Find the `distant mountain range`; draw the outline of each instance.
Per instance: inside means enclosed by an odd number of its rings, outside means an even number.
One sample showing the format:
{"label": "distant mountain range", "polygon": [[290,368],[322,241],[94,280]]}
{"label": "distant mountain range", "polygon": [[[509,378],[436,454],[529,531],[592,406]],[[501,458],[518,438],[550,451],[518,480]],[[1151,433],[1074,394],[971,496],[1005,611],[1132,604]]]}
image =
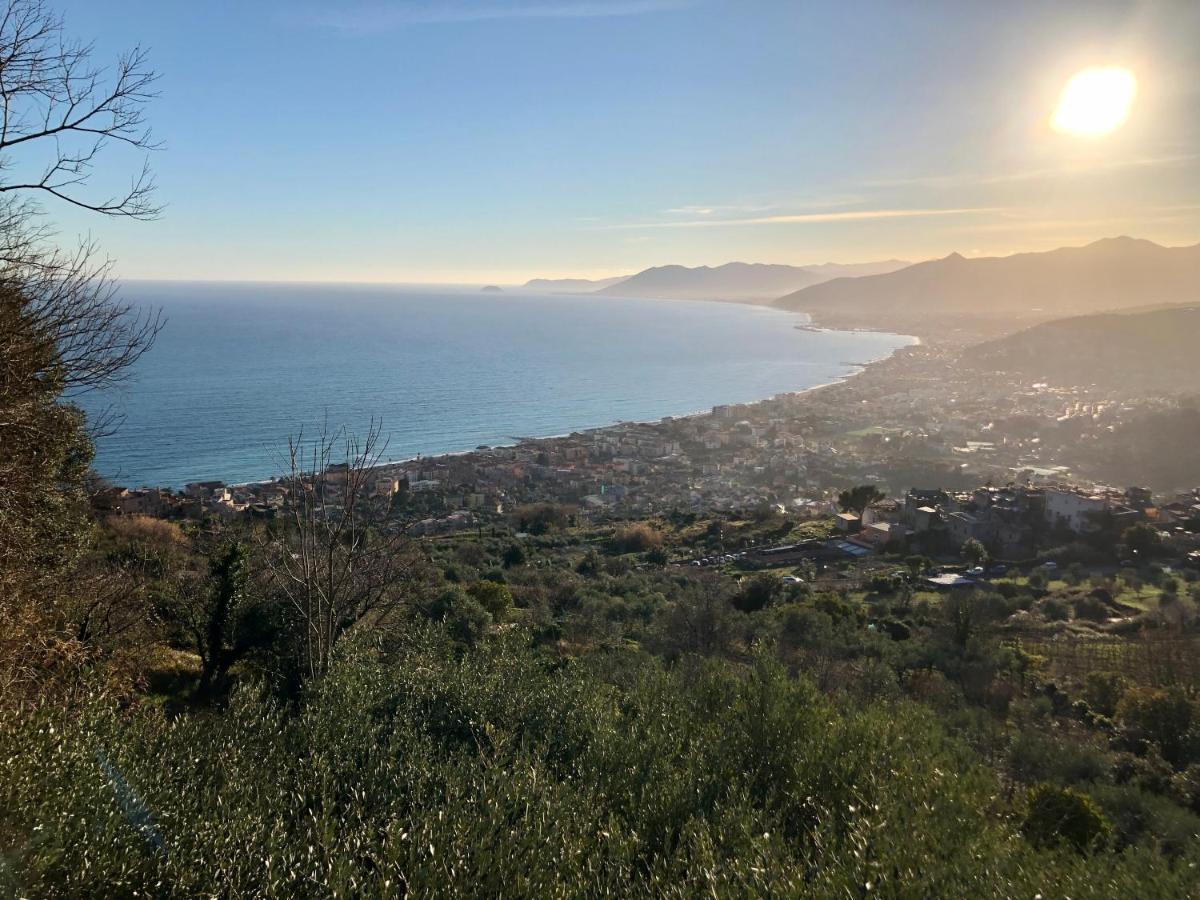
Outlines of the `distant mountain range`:
{"label": "distant mountain range", "polygon": [[832,278],[892,271],[908,264],[902,261],[890,260],[881,262],[845,265],[831,263],[806,267],[735,262],[715,267],[704,266],[692,268],[676,265],[653,267],[597,291],[602,295],[659,299],[692,299],[749,301],[774,299],[788,292]]}
{"label": "distant mountain range", "polygon": [[693,268],[676,265],[653,267],[638,273],[625,280],[596,292],[610,296],[670,299],[706,299],[745,300],[777,297],[801,287],[816,283],[821,277],[801,268],[785,265],[751,264],[735,262],[716,267],[705,266]]}
{"label": "distant mountain range", "polygon": [[584,293],[593,292],[625,280],[630,276],[618,276],[609,278],[596,280],[580,279],[551,279],[539,278],[530,280],[523,285],[524,289],[537,292],[558,293]]}
{"label": "distant mountain range", "polygon": [[522,286],[529,291],[557,293],[596,293],[609,296],[655,299],[689,299],[755,301],[772,300],[803,287],[835,278],[878,274],[897,270],[910,264],[899,259],[857,264],[828,263],[803,267],[735,262],[715,267],[704,266],[691,268],[678,265],[653,267],[632,275],[599,280],[575,279],[532,279]]}
{"label": "distant mountain range", "polygon": [[937,326],[938,317],[968,318],[1012,325],[1086,313],[1190,302],[1200,299],[1200,246],[1164,247],[1146,240],[1120,237],[1100,240],[1083,247],[999,257],[966,259],[957,253],[888,273],[854,278],[839,278],[798,290],[776,301],[783,308],[810,313],[818,323],[838,326],[917,330]]}
{"label": "distant mountain range", "polygon": [[1006,337],[982,343],[963,352],[964,365],[983,371],[1001,371],[1057,385],[1096,385],[1157,394],[1193,393],[1200,391],[1200,306],[1189,305],[1117,314],[1098,314],[1050,321]]}

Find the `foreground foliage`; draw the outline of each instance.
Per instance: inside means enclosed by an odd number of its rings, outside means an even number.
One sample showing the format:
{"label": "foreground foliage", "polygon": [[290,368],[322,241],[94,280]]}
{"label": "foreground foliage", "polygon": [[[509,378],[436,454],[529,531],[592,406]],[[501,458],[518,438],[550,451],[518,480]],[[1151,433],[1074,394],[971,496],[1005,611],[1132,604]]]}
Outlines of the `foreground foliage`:
{"label": "foreground foliage", "polygon": [[791,678],[769,654],[759,653],[748,666],[686,658],[669,671],[654,659],[627,651],[566,662],[534,651],[519,633],[466,651],[439,627],[418,628],[389,651],[358,645],[296,708],[284,709],[255,689],[241,688],[223,712],[170,717],[153,705],[123,711],[98,699],[70,712],[60,706],[6,725],[0,735],[0,836],[9,848],[3,889],[29,896],[79,895],[96,890],[227,896],[400,896],[406,892],[532,896],[611,895],[1014,896],[1185,896],[1195,883],[1194,858],[1168,859],[1145,847],[1087,855],[1063,848],[1038,849],[1021,834],[1025,796],[1005,791],[964,746],[948,738],[927,709],[905,702],[858,708],[825,697],[805,678]]}

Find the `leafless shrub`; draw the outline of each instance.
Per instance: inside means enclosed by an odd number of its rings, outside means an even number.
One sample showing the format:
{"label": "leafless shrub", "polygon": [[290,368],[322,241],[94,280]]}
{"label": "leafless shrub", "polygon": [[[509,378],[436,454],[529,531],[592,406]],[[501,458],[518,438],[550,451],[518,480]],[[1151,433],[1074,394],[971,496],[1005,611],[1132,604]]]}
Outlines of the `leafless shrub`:
{"label": "leafless shrub", "polygon": [[404,525],[391,516],[391,498],[373,495],[376,470],[386,446],[380,424],[373,421],[365,437],[359,440],[342,429],[323,428],[314,440],[305,440],[302,435],[289,441],[286,481],[289,499],[283,529],[276,529],[266,553],[272,581],[295,612],[299,625],[301,666],[307,676],[316,677],[327,672],[335,645],[344,634],[364,622],[383,627],[393,623],[423,575],[426,561],[416,541],[409,537]]}

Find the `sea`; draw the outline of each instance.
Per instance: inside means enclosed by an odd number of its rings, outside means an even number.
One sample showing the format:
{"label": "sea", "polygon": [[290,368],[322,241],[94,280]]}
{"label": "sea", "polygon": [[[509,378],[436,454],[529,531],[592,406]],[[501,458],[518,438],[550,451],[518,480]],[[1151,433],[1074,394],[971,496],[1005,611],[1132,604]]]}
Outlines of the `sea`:
{"label": "sea", "polygon": [[161,310],[164,324],[152,348],[139,359],[122,385],[76,398],[91,416],[116,415],[116,425],[98,438],[95,470],[117,485],[181,488],[186,482],[215,479],[236,483],[265,480],[282,473],[289,436],[312,435],[324,425],[362,436],[375,420],[386,437],[385,461],[468,450],[629,421],[648,421],[705,411],[715,405],[759,400],[832,382],[914,341],[912,337],[883,333],[804,330],[806,316],[761,306],[721,302],[631,299],[441,288],[259,283],[132,282],[123,285],[121,297],[135,307]]}

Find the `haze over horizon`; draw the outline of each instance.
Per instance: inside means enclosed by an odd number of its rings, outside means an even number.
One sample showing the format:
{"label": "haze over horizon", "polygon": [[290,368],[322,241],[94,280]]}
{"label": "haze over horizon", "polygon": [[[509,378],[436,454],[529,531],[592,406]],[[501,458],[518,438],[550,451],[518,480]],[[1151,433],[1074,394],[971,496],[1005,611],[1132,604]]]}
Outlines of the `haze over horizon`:
{"label": "haze over horizon", "polygon": [[[1200,69],[1192,42],[1200,27],[1200,6],[1179,2],[1066,2],[1052,5],[856,5],[688,0],[375,2],[353,0],[329,8],[315,3],[147,7],[137,15],[137,33],[164,71],[151,117],[168,151],[152,158],[167,208],[154,227],[132,221],[97,221],[80,212],[55,209],[62,236],[89,233],[116,259],[123,278],[513,284],[532,278],[604,278],[665,264],[716,266],[733,260],[799,265],[1053,250],[1123,233],[1174,246],[1200,241]],[[1063,127],[1058,95],[1074,73],[1094,67],[1119,66],[1136,76],[1136,97],[1121,128],[1099,137]],[[73,0],[60,4],[71,32],[95,35],[100,56],[127,49],[128,22],[95,5]]]}

